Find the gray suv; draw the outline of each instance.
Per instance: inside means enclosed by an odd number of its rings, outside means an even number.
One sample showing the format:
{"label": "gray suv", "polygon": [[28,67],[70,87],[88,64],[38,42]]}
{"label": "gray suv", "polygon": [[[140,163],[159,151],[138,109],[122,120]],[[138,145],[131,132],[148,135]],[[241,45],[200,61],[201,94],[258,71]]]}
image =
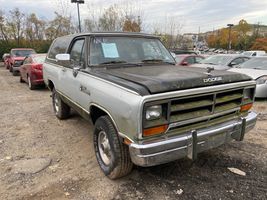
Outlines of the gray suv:
{"label": "gray suv", "polygon": [[134,164],[141,166],[152,166],[176,160],[185,157],[196,159],[198,153],[221,145],[232,140],[242,141],[244,134],[253,128],[256,122],[256,114],[250,110],[254,101],[255,83],[250,77],[242,74],[226,71],[218,71],[211,69],[175,66],[175,60],[156,36],[136,33],[87,33],[61,37],[56,39],[51,46],[44,64],[43,74],[45,82],[52,92],[52,101],[55,114],[60,120],[68,117],[71,108],[75,110],[86,119],[91,120],[94,125],[94,144],[96,157],[100,167],[105,174],[112,179],[118,178],[130,173]]}

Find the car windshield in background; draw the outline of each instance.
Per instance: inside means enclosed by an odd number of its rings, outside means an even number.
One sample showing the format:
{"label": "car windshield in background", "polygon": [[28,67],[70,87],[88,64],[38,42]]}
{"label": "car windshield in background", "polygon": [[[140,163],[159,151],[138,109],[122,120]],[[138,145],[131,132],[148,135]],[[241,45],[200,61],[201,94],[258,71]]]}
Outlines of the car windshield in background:
{"label": "car windshield in background", "polygon": [[32,54],[36,53],[32,50],[12,50],[11,53],[12,56],[19,57],[25,57],[31,54]]}
{"label": "car windshield in background", "polygon": [[39,55],[41,56],[36,56],[34,57],[34,61],[37,63],[44,63],[46,56],[47,55]]}
{"label": "car windshield in background", "polygon": [[257,57],[253,58],[245,62],[238,67],[242,68],[257,69],[267,70],[267,57]]}
{"label": "car windshield in background", "polygon": [[175,63],[174,59],[166,48],[162,44],[158,39],[151,38],[127,37],[95,37],[91,40],[90,47],[90,54],[89,61],[90,65],[97,65],[120,64],[118,63],[125,64],[130,64],[155,63]]}
{"label": "car windshield in background", "polygon": [[207,58],[203,59],[205,60],[200,61],[200,63],[205,64],[221,65],[227,65],[231,59],[231,57],[227,56],[222,56],[216,55],[218,56],[211,56]]}

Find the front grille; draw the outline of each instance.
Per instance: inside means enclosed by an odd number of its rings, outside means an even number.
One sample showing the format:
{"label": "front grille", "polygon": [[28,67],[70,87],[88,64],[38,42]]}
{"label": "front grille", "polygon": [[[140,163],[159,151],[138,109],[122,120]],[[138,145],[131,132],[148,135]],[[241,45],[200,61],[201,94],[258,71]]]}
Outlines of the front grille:
{"label": "front grille", "polygon": [[238,113],[242,103],[243,93],[244,88],[240,89],[237,89],[225,91],[220,91],[212,93],[208,93],[195,96],[184,97],[179,99],[171,99],[169,107],[169,123],[175,123],[175,127],[179,127],[193,123],[209,120],[216,117],[224,116],[228,114]]}

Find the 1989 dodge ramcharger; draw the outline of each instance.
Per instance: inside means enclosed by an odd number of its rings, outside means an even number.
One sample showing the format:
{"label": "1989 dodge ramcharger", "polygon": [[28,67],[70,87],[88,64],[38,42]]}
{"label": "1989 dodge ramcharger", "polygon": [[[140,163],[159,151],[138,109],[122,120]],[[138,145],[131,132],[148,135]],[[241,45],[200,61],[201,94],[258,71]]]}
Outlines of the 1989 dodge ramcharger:
{"label": "1989 dodge ramcharger", "polygon": [[175,60],[157,37],[148,34],[130,33],[111,33],[91,33],[71,35],[58,38],[52,43],[45,62],[43,71],[45,82],[52,92],[52,101],[55,114],[59,119],[68,118],[71,107],[94,124],[94,145],[97,160],[102,171],[111,179],[119,178],[131,172],[133,164],[141,166],[151,166],[169,162],[185,157],[196,159],[198,153],[221,145],[232,140],[242,141],[245,133],[255,126],[257,115],[250,110],[254,101],[255,83],[251,78],[245,75],[226,71],[218,71],[208,68],[179,67],[175,65]]}

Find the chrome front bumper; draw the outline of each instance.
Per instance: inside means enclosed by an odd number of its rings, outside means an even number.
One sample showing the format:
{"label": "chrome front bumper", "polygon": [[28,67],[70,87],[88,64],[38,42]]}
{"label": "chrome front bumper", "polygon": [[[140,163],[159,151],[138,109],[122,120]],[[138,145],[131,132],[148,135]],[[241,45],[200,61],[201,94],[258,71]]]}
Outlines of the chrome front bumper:
{"label": "chrome front bumper", "polygon": [[132,143],[129,147],[132,162],[139,166],[152,166],[161,164],[173,161],[184,157],[188,157],[191,159],[196,159],[198,153],[210,149],[217,147],[228,142],[232,140],[242,141],[245,133],[251,130],[255,126],[256,122],[257,114],[251,111],[247,116],[238,120],[234,120],[222,123],[218,125],[207,128],[197,130],[193,130],[175,137],[158,140],[140,144]]}

